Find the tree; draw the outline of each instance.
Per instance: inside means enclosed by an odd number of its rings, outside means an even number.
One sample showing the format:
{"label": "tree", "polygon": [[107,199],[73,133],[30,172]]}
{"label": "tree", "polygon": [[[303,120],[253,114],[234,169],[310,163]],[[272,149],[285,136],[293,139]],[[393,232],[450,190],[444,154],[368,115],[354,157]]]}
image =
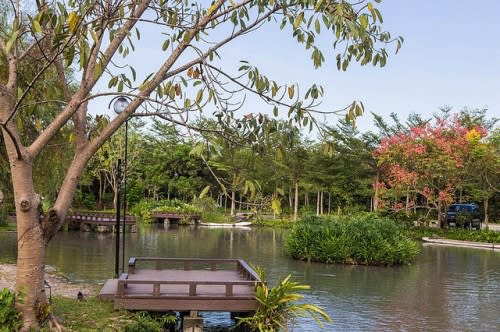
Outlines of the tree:
{"label": "tree", "polygon": [[[219,0],[204,4],[197,1],[158,0],[76,1],[38,1],[32,6],[21,6],[19,0],[9,2],[9,11],[0,30],[0,67],[8,69],[0,71],[0,125],[8,158],[16,208],[18,231],[18,250],[16,288],[25,294],[23,302],[18,304],[23,316],[24,329],[37,328],[48,305],[43,289],[44,261],[46,246],[62,225],[86,164],[97,151],[132,114],[154,115],[178,125],[189,127],[189,113],[212,109],[221,127],[234,123],[234,114],[246,94],[256,94],[277,110],[287,110],[293,122],[312,122],[312,113],[324,89],[315,85],[305,89],[305,96],[300,96],[296,85],[281,85],[262,74],[256,66],[244,62],[236,74],[224,66],[223,59],[218,59],[220,48],[238,38],[275,21],[310,53],[314,68],[322,65],[324,57],[316,38],[321,31],[326,31],[339,49],[336,58],[338,69],[345,70],[351,61],[384,66],[388,55],[384,47],[393,40],[398,50],[403,39],[393,39],[389,33],[382,30],[380,13],[373,4],[362,1],[251,0],[231,1]],[[54,202],[46,211],[42,211],[40,196],[34,186],[33,165],[56,136],[66,129],[70,131],[74,154],[68,166]],[[89,139],[87,121],[89,101],[111,95],[95,91],[96,83],[105,81],[120,94],[125,94],[131,98],[129,105],[93,138]],[[158,45],[165,53],[164,61],[151,73],[137,73],[123,58],[133,52],[141,37],[141,30],[149,24],[156,26]],[[34,106],[31,122],[41,125],[34,136],[24,135],[21,125],[29,123],[21,111]],[[246,119],[238,123],[254,134],[246,137],[256,140],[260,126],[256,119]],[[347,116],[353,118],[363,112],[362,104],[354,102],[347,110]],[[25,70],[28,75],[18,75]]]}
{"label": "tree", "polygon": [[409,208],[417,205],[417,195],[424,199],[426,208],[436,209],[442,226],[441,215],[458,196],[461,198],[466,178],[470,178],[469,170],[470,158],[474,142],[487,135],[487,130],[481,126],[467,127],[457,115],[452,117],[436,117],[434,123],[429,122],[409,127],[407,131],[397,133],[382,139],[379,147],[373,152],[385,178],[385,187],[390,189],[392,209],[404,209],[408,212]]}

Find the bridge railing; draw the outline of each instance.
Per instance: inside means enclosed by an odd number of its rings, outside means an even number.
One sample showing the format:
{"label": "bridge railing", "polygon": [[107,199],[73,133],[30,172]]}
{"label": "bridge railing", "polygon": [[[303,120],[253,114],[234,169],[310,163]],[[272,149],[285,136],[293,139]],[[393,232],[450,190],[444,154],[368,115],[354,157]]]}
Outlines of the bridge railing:
{"label": "bridge railing", "polygon": [[[74,211],[73,213],[69,214],[67,218],[71,221],[76,222],[90,223],[109,224],[113,224],[116,220],[116,213],[112,212],[96,212],[88,211],[90,212],[84,211],[86,212],[80,211]],[[136,217],[131,215],[126,215],[125,220],[125,224],[136,224]],[[123,216],[120,217],[121,223],[123,220]]]}

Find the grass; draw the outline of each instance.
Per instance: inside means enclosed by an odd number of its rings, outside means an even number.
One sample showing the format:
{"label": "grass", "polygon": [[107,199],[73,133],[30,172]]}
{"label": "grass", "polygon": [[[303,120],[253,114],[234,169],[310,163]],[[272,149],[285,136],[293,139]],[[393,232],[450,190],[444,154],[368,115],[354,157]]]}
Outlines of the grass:
{"label": "grass", "polygon": [[54,296],[52,303],[52,310],[55,315],[66,328],[70,331],[121,331],[129,324],[133,322],[135,316],[125,311],[114,311],[112,302],[105,302],[100,300],[96,297],[88,297],[81,301],[74,299],[58,296]]}
{"label": "grass", "polygon": [[405,235],[411,238],[416,240],[420,240],[424,237],[429,237],[436,236],[447,239],[477,242],[500,243],[500,232],[488,230],[480,230],[480,231],[456,228],[451,228],[447,230],[436,228],[412,227],[403,231]]}
{"label": "grass", "polygon": [[[123,310],[115,311],[113,307],[113,303],[108,301],[102,301],[96,297],[88,297],[81,301],[66,297],[54,296],[51,307],[53,313],[64,327],[69,331],[87,332],[94,331],[107,331],[111,332],[118,331],[162,331],[161,326],[166,326],[175,324],[176,318],[174,314],[155,315],[144,312],[140,312],[134,313]],[[49,331],[46,327],[41,331]]]}
{"label": "grass", "polygon": [[274,220],[260,220],[255,222],[254,224],[260,226],[275,228],[279,228],[288,229],[292,228],[295,224],[295,222],[288,219],[278,219]]}
{"label": "grass", "polygon": [[0,232],[13,232],[17,231],[17,224],[12,222],[6,222],[4,223],[0,223]]}

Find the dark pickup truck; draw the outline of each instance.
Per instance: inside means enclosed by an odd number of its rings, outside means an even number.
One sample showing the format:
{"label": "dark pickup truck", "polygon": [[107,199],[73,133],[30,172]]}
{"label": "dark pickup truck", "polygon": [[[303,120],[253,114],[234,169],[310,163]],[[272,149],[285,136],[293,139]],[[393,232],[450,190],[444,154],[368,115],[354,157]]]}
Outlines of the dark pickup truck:
{"label": "dark pickup truck", "polygon": [[454,204],[450,205],[446,214],[446,218],[448,226],[462,227],[467,228],[474,228],[480,231],[482,220],[482,216],[478,205],[471,203],[465,204]]}

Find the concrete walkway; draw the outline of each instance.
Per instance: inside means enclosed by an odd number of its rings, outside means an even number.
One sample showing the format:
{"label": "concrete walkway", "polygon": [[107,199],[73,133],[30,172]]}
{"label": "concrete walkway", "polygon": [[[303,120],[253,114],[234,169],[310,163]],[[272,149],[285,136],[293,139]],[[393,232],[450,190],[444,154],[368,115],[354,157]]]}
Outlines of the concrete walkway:
{"label": "concrete walkway", "polygon": [[496,243],[476,242],[469,241],[453,240],[440,238],[436,238],[422,237],[424,242],[438,245],[453,246],[462,247],[466,247],[482,249],[487,249],[500,251],[500,243]]}
{"label": "concrete walkway", "polygon": [[[489,230],[496,231],[500,231],[500,224],[496,223],[492,224],[494,223],[489,223]],[[482,229],[486,229],[486,226],[483,222],[482,227]]]}

